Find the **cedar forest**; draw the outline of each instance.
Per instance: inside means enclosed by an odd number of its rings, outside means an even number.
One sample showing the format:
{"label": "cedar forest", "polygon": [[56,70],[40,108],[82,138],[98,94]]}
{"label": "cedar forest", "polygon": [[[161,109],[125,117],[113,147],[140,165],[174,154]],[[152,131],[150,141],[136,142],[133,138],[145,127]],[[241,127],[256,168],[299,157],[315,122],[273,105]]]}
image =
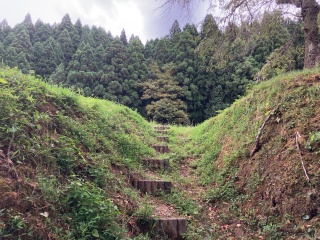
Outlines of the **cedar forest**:
{"label": "cedar forest", "polygon": [[304,46],[302,23],[285,18],[276,11],[272,13],[265,13],[260,20],[238,24],[230,23],[224,27],[219,26],[212,15],[208,14],[199,27],[189,23],[182,28],[176,20],[167,35],[159,39],[152,39],[143,44],[137,36],[127,36],[124,29],[119,36],[114,36],[101,27],[82,25],[80,18],[74,24],[67,13],[59,23],[51,25],[38,20],[33,24],[31,15],[27,14],[23,22],[11,28],[5,19],[0,24],[0,58],[3,63],[11,67],[17,67],[25,73],[30,72],[42,77],[47,82],[69,87],[85,96],[91,96],[118,102],[135,110],[147,119],[165,123],[184,124],[197,124],[217,114],[220,110],[225,109],[257,81],[268,79],[280,73],[303,68]]}

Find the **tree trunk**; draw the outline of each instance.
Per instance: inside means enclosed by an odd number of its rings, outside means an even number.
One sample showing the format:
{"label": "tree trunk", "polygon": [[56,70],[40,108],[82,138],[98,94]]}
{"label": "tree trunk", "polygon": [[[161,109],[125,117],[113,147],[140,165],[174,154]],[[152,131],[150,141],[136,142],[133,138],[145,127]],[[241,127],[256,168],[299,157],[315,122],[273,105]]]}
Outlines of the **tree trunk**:
{"label": "tree trunk", "polygon": [[315,67],[319,64],[320,60],[319,36],[319,29],[317,24],[317,20],[318,14],[320,10],[320,7],[316,0],[303,0],[302,3],[301,9],[303,20],[304,25],[305,41],[305,52],[304,67],[307,68],[311,68]]}

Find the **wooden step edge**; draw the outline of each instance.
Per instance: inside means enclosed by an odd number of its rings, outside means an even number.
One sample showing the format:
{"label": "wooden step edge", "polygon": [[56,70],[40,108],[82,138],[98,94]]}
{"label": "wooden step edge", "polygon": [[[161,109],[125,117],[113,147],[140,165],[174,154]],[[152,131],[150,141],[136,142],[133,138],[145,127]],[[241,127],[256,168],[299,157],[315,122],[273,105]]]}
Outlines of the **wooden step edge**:
{"label": "wooden step edge", "polygon": [[166,145],[153,145],[152,147],[154,148],[157,153],[169,153],[170,151],[169,147]]}
{"label": "wooden step edge", "polygon": [[159,237],[163,237],[160,239],[169,239],[176,240],[183,239],[183,234],[186,233],[187,229],[187,220],[184,218],[151,218],[146,220],[144,219],[138,219],[137,222],[139,227],[139,221],[144,223],[145,232],[150,232],[151,235],[158,238]]}
{"label": "wooden step edge", "polygon": [[155,130],[156,133],[163,135],[168,135],[168,131],[164,130]]}
{"label": "wooden step edge", "polygon": [[129,170],[126,166],[120,166],[116,164],[112,163],[111,165],[111,169],[112,168],[117,171],[122,175],[124,175],[127,179],[131,179],[132,177],[132,176]]}
{"label": "wooden step edge", "polygon": [[143,165],[144,165],[152,169],[159,169],[168,170],[170,165],[169,164],[169,159],[155,159],[149,158],[147,159],[143,159]]}
{"label": "wooden step edge", "polygon": [[167,130],[171,128],[168,126],[155,126],[154,129],[157,130]]}
{"label": "wooden step edge", "polygon": [[170,193],[172,188],[172,182],[170,181],[156,180],[152,180],[136,179],[132,178],[131,181],[132,186],[137,189],[142,193],[148,193],[152,194],[158,192],[156,191],[162,190],[166,193]]}
{"label": "wooden step edge", "polygon": [[159,136],[158,135],[157,140],[161,142],[164,142],[168,143],[169,141],[169,137],[167,136]]}

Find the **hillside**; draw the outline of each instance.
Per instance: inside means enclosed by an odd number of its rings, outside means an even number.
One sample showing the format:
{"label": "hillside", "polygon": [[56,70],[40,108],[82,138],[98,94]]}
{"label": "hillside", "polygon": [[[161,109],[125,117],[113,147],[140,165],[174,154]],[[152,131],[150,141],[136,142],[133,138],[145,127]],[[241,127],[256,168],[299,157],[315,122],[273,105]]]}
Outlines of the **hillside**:
{"label": "hillside", "polygon": [[[159,156],[152,146],[160,143],[154,130],[155,123],[146,122],[140,115],[126,107],[104,100],[84,97],[69,90],[49,85],[31,75],[22,74],[16,69],[0,68],[0,193],[2,197],[0,204],[0,239],[105,239],[152,239],[152,231],[144,235],[140,225],[151,216],[164,217],[173,216],[187,219],[187,232],[183,235],[186,239],[315,239],[320,236],[319,201],[319,173],[320,131],[319,127],[320,77],[318,70],[301,72],[280,76],[252,87],[245,96],[213,118],[195,127],[170,126],[168,131],[170,152],[163,154],[162,159],[169,159],[170,169],[158,171],[148,170],[142,166],[142,159]],[[160,191],[153,194],[140,194],[129,182],[132,177],[156,180],[163,179],[172,183],[170,194]],[[260,135],[258,145],[255,138]]]}
{"label": "hillside", "polygon": [[[320,76],[317,70],[310,72],[294,73],[281,76],[253,87],[244,98],[239,99],[229,108],[223,111],[216,117],[210,119],[194,128],[177,128],[173,134],[178,142],[183,141],[180,145],[185,146],[178,151],[185,152],[185,159],[181,161],[183,167],[181,173],[187,173],[187,178],[182,179],[186,185],[180,186],[190,192],[190,196],[196,196],[203,201],[203,210],[211,219],[210,223],[200,224],[199,228],[215,239],[235,239],[287,239],[316,239],[320,237],[319,199],[320,163],[319,159],[320,147],[320,112],[319,108],[320,98]],[[258,145],[256,139],[260,134]]]}
{"label": "hillside", "polygon": [[[128,169],[137,169],[139,165],[138,160],[144,156],[154,154],[154,150],[147,144],[155,141],[151,125],[135,112],[123,106],[107,101],[84,97],[68,90],[49,85],[30,75],[23,75],[16,69],[2,68],[0,72],[0,120],[1,124],[0,139],[0,193],[2,200],[0,204],[0,233],[1,239],[15,239],[19,236],[23,239],[87,239],[97,234],[103,239],[111,239],[120,238],[125,231],[121,226],[120,220],[122,215],[126,212],[124,203],[115,203],[116,195],[120,195],[128,206],[131,200],[126,191],[125,184],[117,172],[119,168]],[[133,208],[138,203],[132,202]]]}

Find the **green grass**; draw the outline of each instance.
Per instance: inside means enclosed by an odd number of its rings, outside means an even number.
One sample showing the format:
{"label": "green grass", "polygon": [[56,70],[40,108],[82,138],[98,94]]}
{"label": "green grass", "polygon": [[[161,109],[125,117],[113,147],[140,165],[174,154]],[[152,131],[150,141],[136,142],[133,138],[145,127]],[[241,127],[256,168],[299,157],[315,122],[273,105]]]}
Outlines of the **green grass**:
{"label": "green grass", "polygon": [[[43,230],[33,231],[33,237],[46,238],[46,234],[51,232],[60,239],[77,238],[89,239],[98,236],[102,239],[120,239],[125,230],[120,227],[117,217],[119,212],[112,198],[117,191],[124,194],[125,184],[111,170],[113,166],[123,167],[135,171],[140,165],[141,159],[146,156],[151,156],[156,154],[149,144],[156,141],[152,126],[134,111],[120,105],[104,100],[92,98],[86,98],[67,89],[49,85],[31,75],[23,75],[16,69],[11,69],[3,67],[0,71],[0,140],[0,148],[6,156],[11,158],[14,168],[18,174],[19,178],[29,186],[34,185],[40,191],[22,190],[25,197],[15,204],[10,211],[5,209],[2,216],[9,221],[0,223],[0,231],[5,231],[9,238],[9,225],[13,216],[20,216],[22,220],[26,217],[23,206],[32,204],[36,206],[29,221],[19,227],[25,230],[23,234],[34,227],[34,220],[38,218],[43,219]],[[14,183],[10,189],[0,189],[2,195],[15,190]],[[19,231],[11,232],[12,237],[23,237]],[[45,211],[49,213],[45,220],[41,214]]]}

